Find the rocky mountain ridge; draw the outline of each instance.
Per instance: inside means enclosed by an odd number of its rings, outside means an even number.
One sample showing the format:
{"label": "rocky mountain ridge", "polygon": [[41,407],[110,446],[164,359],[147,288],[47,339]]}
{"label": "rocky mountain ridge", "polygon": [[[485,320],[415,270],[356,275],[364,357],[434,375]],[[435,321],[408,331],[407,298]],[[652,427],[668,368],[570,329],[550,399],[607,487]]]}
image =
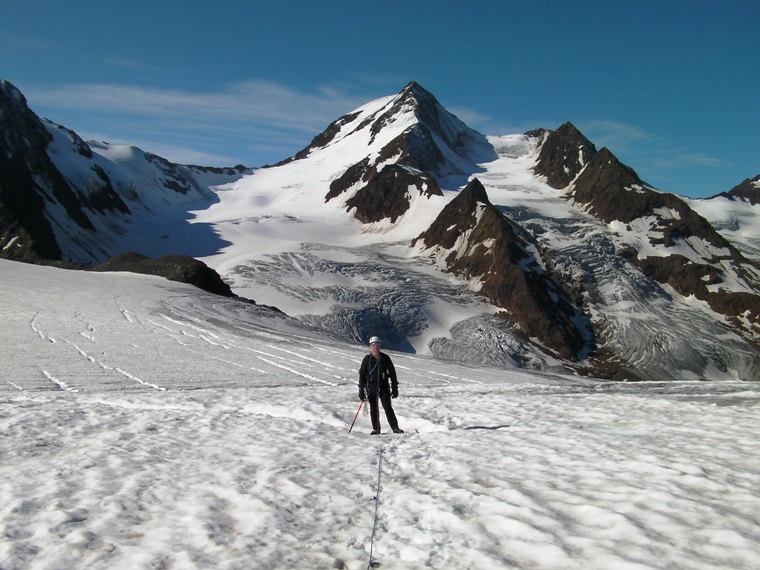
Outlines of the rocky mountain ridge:
{"label": "rocky mountain ridge", "polygon": [[[760,262],[746,257],[708,222],[678,196],[657,191],[647,186],[630,167],[623,165],[608,149],[604,148],[595,154],[572,183],[569,195],[573,201],[607,224],[618,223],[627,225],[645,220],[648,230],[650,245],[663,246],[665,251],[674,250],[668,255],[642,255],[633,248],[624,255],[638,266],[645,275],[672,287],[683,297],[693,296],[708,303],[713,310],[724,315],[755,337],[760,333],[760,303]],[[730,279],[739,283],[741,290],[731,290],[725,286]],[[740,325],[738,318],[746,314],[746,321]],[[689,249],[684,252],[680,251],[685,245]]]}
{"label": "rocky mountain ridge", "polygon": [[721,195],[732,200],[741,200],[753,205],[760,203],[760,174],[749,180],[749,177],[726,193],[721,193]]}
{"label": "rocky mountain ridge", "polygon": [[592,329],[588,320],[553,280],[534,256],[535,246],[531,237],[525,230],[504,216],[489,200],[485,189],[478,179],[473,179],[441,212],[433,224],[412,243],[418,243],[432,255],[441,257],[447,271],[468,279],[478,278],[482,283],[482,291],[493,304],[506,310],[503,314],[506,318],[516,320],[527,336],[536,338],[566,359],[581,360],[592,351]]}

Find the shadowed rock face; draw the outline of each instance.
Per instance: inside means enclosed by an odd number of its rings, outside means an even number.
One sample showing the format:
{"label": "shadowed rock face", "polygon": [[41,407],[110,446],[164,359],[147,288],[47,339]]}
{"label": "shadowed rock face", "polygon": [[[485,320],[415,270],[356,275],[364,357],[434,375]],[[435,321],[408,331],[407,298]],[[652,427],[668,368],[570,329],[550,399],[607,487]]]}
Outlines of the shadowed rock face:
{"label": "shadowed rock face", "polygon": [[711,227],[709,223],[698,215],[681,199],[675,195],[659,192],[651,188],[641,180],[634,170],[620,162],[607,148],[603,148],[591,160],[575,180],[571,188],[571,196],[577,204],[584,205],[589,213],[606,222],[618,221],[628,223],[636,219],[653,215],[663,218],[657,209],[669,209],[688,219],[684,221],[694,235],[705,237],[712,235],[714,239],[725,242]]}
{"label": "shadowed rock face", "polygon": [[411,207],[410,189],[414,188],[422,196],[443,195],[434,177],[425,173],[425,163],[437,161],[436,154],[441,155],[436,146],[428,146],[415,142],[417,138],[415,133],[423,129],[414,129],[398,137],[383,149],[376,162],[382,163],[389,158],[395,156],[401,157],[396,164],[385,164],[380,171],[367,158],[351,166],[330,184],[330,190],[326,196],[325,202],[335,198],[359,184],[364,184],[345,202],[348,210],[355,209],[355,217],[363,223],[376,222],[387,218],[393,223]]}
{"label": "shadowed rock face", "polygon": [[367,184],[357,191],[355,195],[346,202],[348,209],[356,208],[355,217],[364,223],[376,222],[388,218],[392,224],[409,209],[410,205],[409,189],[415,187],[420,195],[442,194],[434,180],[422,175],[417,174],[397,165],[387,165],[377,174],[369,179]]}
{"label": "shadowed rock face", "polygon": [[754,205],[760,203],[760,174],[751,179],[746,179],[728,192],[722,193],[718,195],[734,200],[742,200]]}
{"label": "shadowed rock face", "polygon": [[216,271],[208,267],[205,263],[185,255],[170,255],[157,258],[152,258],[139,254],[130,252],[117,256],[106,262],[91,269],[95,271],[109,271],[114,272],[121,271],[160,276],[172,281],[187,283],[209,292],[227,297],[234,296],[229,286],[224,282]]}
{"label": "shadowed rock face", "polygon": [[10,83],[2,80],[0,87],[0,248],[3,257],[21,261],[35,262],[46,259],[61,259],[61,251],[55,239],[51,224],[44,214],[46,196],[51,195],[65,207],[69,216],[83,227],[92,227],[91,222],[83,212],[76,196],[47,156],[46,149],[52,138],[39,119],[28,107],[24,96]]}
{"label": "shadowed rock face", "polygon": [[[531,246],[524,230],[503,216],[499,210],[491,204],[484,188],[475,178],[457,197],[445,207],[430,228],[416,239],[433,252],[451,250],[445,259],[447,271],[466,278],[478,278],[482,283],[482,291],[492,303],[507,310],[510,318],[517,321],[521,329],[528,338],[536,338],[564,358],[577,358],[580,352],[590,349],[591,337],[587,319],[578,311],[530,252]],[[583,322],[586,326],[581,330],[578,325]]]}
{"label": "shadowed rock face", "polygon": [[597,152],[596,148],[572,123],[567,122],[554,131],[542,129],[528,132],[526,136],[545,138],[541,145],[534,170],[536,174],[546,177],[547,185],[559,189],[566,188],[580,173],[585,165],[592,159]]}
{"label": "shadowed rock face", "polygon": [[[760,295],[749,292],[733,292],[719,286],[724,282],[723,272],[713,265],[697,263],[681,255],[674,254],[666,257],[650,257],[635,260],[636,265],[641,269],[643,273],[661,283],[665,283],[684,296],[692,295],[696,298],[707,302],[711,309],[718,313],[726,316],[733,325],[741,329],[747,330],[755,335],[760,335]],[[749,283],[755,278],[743,269],[741,273]],[[743,263],[750,263],[748,259]]]}
{"label": "shadowed rock face", "polygon": [[[134,159],[126,162],[110,161],[97,154],[73,131],[39,117],[29,109],[23,95],[7,81],[0,81],[0,257],[29,262],[98,263],[131,247],[122,243],[135,216],[144,217],[146,204],[160,202],[165,196],[167,204],[189,203],[194,200],[211,202],[217,198],[207,183],[214,178],[226,181],[243,175],[248,169],[242,166],[224,169],[177,165],[155,155],[133,148]],[[178,208],[147,212],[150,217],[168,219],[171,214],[182,219],[187,215]]]}

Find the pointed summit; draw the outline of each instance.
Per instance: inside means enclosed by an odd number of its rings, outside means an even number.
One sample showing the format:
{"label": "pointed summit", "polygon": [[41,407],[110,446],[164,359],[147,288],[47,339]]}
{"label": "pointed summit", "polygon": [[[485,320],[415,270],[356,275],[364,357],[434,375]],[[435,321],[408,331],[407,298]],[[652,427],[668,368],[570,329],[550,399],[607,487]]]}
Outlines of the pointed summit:
{"label": "pointed summit", "polygon": [[39,153],[45,149],[52,138],[39,119],[29,108],[25,97],[14,85],[5,80],[0,80],[0,134],[0,147],[6,154],[17,153],[21,150]]}
{"label": "pointed summit", "polygon": [[362,152],[356,163],[373,154],[383,156],[384,160],[402,153],[395,162],[403,163],[438,178],[452,174],[469,174],[476,171],[476,164],[497,158],[486,137],[472,129],[443,107],[433,95],[416,82],[411,82],[396,96],[379,99],[339,118],[313,139],[309,146],[281,164],[306,158],[316,152],[327,151],[338,145],[343,149],[350,147],[352,151]]}
{"label": "pointed summit", "polygon": [[400,91],[397,97],[398,100],[404,100],[413,101],[417,104],[436,104],[440,105],[434,95],[427,90],[425,88],[415,81],[411,81]]}
{"label": "pointed summit", "polygon": [[548,185],[554,188],[561,189],[566,188],[579,174],[583,168],[594,156],[597,152],[595,145],[588,139],[570,122],[566,122],[555,131],[549,131],[541,129],[525,133],[529,136],[540,136],[544,137],[534,169],[535,173],[541,176],[545,176]]}
{"label": "pointed summit", "polygon": [[419,120],[434,131],[443,131],[445,123],[454,123],[456,129],[463,131],[468,129],[465,124],[460,121],[452,114],[445,110],[433,94],[428,91],[417,82],[412,81],[400,92],[396,99],[396,103],[391,109],[391,111],[396,111],[406,106],[412,109]]}
{"label": "pointed summit", "polygon": [[414,241],[421,240],[427,249],[437,247],[444,249],[452,249],[466,232],[473,230],[480,220],[478,205],[482,208],[495,208],[490,202],[485,189],[481,182],[476,178],[471,181],[441,212],[433,224]]}
{"label": "pointed summit", "polygon": [[398,120],[405,120],[407,113],[412,113],[419,130],[424,130],[420,138],[432,137],[441,142],[436,142],[439,152],[447,158],[449,162],[457,162],[457,158],[473,162],[482,162],[496,158],[492,148],[483,135],[472,129],[442,106],[434,95],[413,80],[392,101],[372,125],[373,137],[387,126]]}
{"label": "pointed summit", "polygon": [[410,191],[416,188],[418,195],[440,195],[439,181],[449,176],[467,177],[480,170],[478,164],[495,159],[496,154],[485,136],[470,128],[443,107],[433,95],[416,82],[410,82],[398,95],[371,103],[335,122],[296,158],[305,158],[316,152],[330,152],[332,147],[349,148],[355,153],[355,162],[333,180],[325,198],[327,202],[341,196],[350,210],[355,208],[355,217],[367,224],[387,217],[393,223],[410,208]]}

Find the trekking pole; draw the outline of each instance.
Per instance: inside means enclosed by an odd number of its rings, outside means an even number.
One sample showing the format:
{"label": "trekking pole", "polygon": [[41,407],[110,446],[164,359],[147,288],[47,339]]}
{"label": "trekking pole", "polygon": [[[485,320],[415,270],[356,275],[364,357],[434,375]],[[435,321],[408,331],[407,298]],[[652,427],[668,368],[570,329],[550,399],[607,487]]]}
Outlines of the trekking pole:
{"label": "trekking pole", "polygon": [[361,410],[363,405],[365,404],[365,400],[362,400],[355,416],[351,425],[349,429],[349,434],[350,434],[352,429]]}

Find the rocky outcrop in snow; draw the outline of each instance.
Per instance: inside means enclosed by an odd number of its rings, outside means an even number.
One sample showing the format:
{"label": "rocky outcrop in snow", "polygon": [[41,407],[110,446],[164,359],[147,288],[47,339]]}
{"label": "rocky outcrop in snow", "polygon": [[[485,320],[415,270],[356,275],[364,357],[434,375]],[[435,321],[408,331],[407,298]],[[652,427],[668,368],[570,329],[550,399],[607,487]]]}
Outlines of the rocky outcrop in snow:
{"label": "rocky outcrop in snow", "polygon": [[208,267],[205,263],[184,255],[172,255],[154,258],[130,252],[115,257],[100,265],[93,267],[92,271],[125,271],[143,274],[160,276],[170,280],[190,284],[208,292],[227,297],[234,296],[228,284],[225,283],[216,271]]}
{"label": "rocky outcrop in snow", "polygon": [[524,334],[529,338],[535,338],[564,358],[576,359],[580,356],[587,356],[591,349],[592,335],[588,318],[579,311],[543,268],[543,263],[536,255],[537,248],[526,231],[510,221],[489,201],[485,188],[474,178],[442,211],[431,227],[414,241],[439,259],[447,271],[480,283],[480,289],[494,305],[506,309],[505,318],[516,320]]}
{"label": "rocky outcrop in snow", "polygon": [[535,173],[546,178],[547,184],[554,188],[561,189],[566,187],[578,176],[585,166],[597,152],[595,145],[590,141],[571,123],[567,122],[554,131],[543,129],[529,131],[526,136],[542,139],[534,168]]}

